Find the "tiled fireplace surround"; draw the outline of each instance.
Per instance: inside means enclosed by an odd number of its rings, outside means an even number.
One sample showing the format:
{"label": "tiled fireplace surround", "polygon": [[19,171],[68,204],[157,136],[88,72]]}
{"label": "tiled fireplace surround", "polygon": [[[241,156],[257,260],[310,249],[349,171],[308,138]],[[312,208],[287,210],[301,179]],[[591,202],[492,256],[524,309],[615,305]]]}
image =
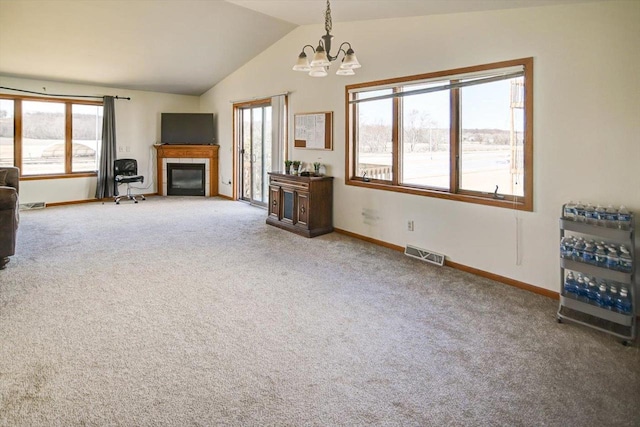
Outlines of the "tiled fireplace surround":
{"label": "tiled fireplace surround", "polygon": [[205,190],[204,197],[210,197],[210,159],[188,158],[164,158],[162,167],[164,180],[163,182],[162,195],[168,195],[168,184],[169,178],[167,168],[167,163],[174,164],[187,164],[205,164]]}
{"label": "tiled fireplace surround", "polygon": [[215,145],[155,145],[157,152],[157,173],[158,195],[167,196],[167,163],[186,163],[205,164],[205,197],[218,196],[218,152],[219,146]]}

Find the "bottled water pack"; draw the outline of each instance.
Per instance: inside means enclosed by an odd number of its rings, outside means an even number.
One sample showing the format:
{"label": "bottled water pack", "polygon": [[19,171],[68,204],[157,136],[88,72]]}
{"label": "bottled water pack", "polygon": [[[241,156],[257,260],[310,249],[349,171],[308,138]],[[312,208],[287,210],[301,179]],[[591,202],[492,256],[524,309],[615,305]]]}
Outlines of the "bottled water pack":
{"label": "bottled water pack", "polygon": [[562,258],[572,260],[627,273],[633,272],[633,260],[631,256],[630,251],[625,245],[620,245],[602,242],[596,242],[594,239],[586,240],[582,237],[569,236],[565,236],[561,239],[560,246],[560,254]]}
{"label": "bottled water pack", "polygon": [[586,276],[581,273],[577,273],[577,278],[573,271],[568,271],[564,284],[564,295],[572,298],[616,312],[627,315],[632,314],[632,300],[628,289],[626,286],[613,281],[600,280],[593,277]]}
{"label": "bottled water pack", "polygon": [[579,201],[575,204],[571,201],[563,206],[563,217],[570,220],[587,223],[609,228],[616,228],[624,230],[630,230],[632,225],[633,215],[623,204],[618,210],[611,205],[605,207],[601,205],[594,206],[588,203],[586,205]]}

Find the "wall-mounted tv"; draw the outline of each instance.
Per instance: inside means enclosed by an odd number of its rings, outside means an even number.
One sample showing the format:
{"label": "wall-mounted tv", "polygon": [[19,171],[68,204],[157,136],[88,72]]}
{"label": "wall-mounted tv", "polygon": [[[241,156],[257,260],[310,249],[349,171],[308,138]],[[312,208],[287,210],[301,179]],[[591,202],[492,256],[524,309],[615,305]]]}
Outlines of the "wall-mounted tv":
{"label": "wall-mounted tv", "polygon": [[211,113],[161,113],[161,143],[166,144],[197,144],[202,145],[209,144],[213,144],[215,140],[214,125],[214,115]]}

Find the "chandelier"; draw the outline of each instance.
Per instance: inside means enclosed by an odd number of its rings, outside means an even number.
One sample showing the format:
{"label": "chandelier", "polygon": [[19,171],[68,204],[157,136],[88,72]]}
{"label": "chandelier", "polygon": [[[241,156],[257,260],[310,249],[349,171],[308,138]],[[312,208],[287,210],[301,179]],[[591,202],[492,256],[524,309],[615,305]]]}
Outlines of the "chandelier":
{"label": "chandelier", "polygon": [[[332,29],[332,21],[331,16],[330,1],[327,0],[327,6],[325,14],[325,26],[326,34],[322,36],[316,48],[311,45],[305,45],[298,57],[296,65],[294,65],[293,70],[307,72],[313,77],[325,77],[332,62],[338,59],[341,52],[343,55],[340,66],[336,73],[338,75],[355,75],[354,69],[361,67],[349,42],[343,42],[340,46],[335,56],[331,55],[331,44],[333,37],[330,33]],[[309,63],[305,50],[308,46],[314,53],[313,60]],[[343,47],[347,47],[346,51]]]}

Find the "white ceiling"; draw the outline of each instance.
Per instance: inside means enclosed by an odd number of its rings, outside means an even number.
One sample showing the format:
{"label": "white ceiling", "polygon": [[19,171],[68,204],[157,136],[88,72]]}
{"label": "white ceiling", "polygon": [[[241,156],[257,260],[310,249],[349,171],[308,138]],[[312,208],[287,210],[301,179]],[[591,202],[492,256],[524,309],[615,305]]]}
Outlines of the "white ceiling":
{"label": "white ceiling", "polygon": [[[0,0],[0,75],[181,94],[200,95],[299,25],[324,23],[325,0],[134,0],[124,1],[102,0]],[[414,16],[521,7],[542,6],[561,3],[575,3],[596,0],[335,0],[331,3],[332,20],[336,22]]]}
{"label": "white ceiling", "polygon": [[[334,0],[330,3],[333,22],[354,21],[443,14],[527,7],[544,6],[565,3],[576,3],[585,2],[591,0]],[[227,0],[227,1],[297,25],[318,24],[323,24],[326,7],[326,0]]]}

